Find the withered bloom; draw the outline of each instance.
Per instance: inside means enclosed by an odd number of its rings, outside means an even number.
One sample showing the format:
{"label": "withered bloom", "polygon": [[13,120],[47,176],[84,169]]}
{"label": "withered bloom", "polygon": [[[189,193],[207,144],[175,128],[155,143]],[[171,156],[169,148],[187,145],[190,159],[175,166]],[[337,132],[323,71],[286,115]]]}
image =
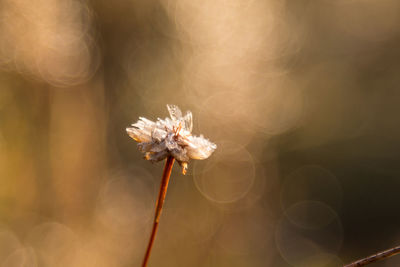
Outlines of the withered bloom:
{"label": "withered bloom", "polygon": [[145,159],[155,162],[161,161],[169,156],[174,157],[178,162],[182,168],[182,173],[185,175],[189,159],[207,159],[213,152],[217,146],[202,136],[192,136],[191,133],[193,125],[192,118],[192,113],[188,110],[183,117],[181,110],[175,105],[167,105],[170,117],[163,120],[159,118],[154,122],[141,116],[138,121],[130,127],[126,128],[127,134],[139,143],[138,147],[141,152],[145,153]]}

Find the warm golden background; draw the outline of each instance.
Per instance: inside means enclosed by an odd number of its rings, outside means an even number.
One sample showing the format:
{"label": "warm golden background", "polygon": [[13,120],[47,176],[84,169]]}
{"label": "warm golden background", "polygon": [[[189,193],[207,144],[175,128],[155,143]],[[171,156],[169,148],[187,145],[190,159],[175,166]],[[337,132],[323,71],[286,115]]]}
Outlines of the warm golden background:
{"label": "warm golden background", "polygon": [[[174,169],[150,266],[261,267],[310,267],[337,266],[385,248],[400,244],[400,87],[400,1],[396,0],[223,0],[219,1],[167,0],[91,0],[1,0],[0,5],[0,267],[118,267],[139,266],[148,241],[163,164],[146,162],[124,130],[141,116],[151,119],[167,116],[166,103],[175,104],[194,113],[194,134],[202,133],[219,146],[210,159],[191,163],[187,177]],[[400,266],[400,256],[373,266]]]}

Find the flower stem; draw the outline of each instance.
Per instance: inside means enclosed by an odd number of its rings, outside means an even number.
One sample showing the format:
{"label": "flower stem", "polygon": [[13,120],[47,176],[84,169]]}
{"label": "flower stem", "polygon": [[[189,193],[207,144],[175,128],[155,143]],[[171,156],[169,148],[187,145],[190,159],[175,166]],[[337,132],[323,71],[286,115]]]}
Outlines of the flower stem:
{"label": "flower stem", "polygon": [[175,160],[172,156],[168,156],[165,165],[162,177],[161,184],[158,197],[156,204],[156,208],[153,226],[150,238],[146,252],[143,262],[142,267],[146,267],[150,256],[151,251],[155,238],[158,228],[159,221],[163,206],[165,199],[169,181],[173,165]]}
{"label": "flower stem", "polygon": [[346,267],[355,267],[364,266],[371,263],[393,256],[400,253],[400,246],[398,246],[393,248],[392,248],[367,257],[356,261],[350,264],[343,266]]}

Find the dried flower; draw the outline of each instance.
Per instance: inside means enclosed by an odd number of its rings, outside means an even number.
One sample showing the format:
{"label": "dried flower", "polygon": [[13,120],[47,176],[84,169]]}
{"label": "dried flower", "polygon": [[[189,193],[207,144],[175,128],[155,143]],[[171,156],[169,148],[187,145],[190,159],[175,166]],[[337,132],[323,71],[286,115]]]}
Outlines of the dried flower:
{"label": "dried flower", "polygon": [[217,146],[202,136],[192,136],[191,133],[193,125],[192,118],[192,113],[188,110],[183,117],[181,110],[175,105],[167,105],[168,110],[171,118],[166,118],[163,120],[159,118],[154,122],[143,117],[139,117],[139,121],[126,129],[127,133],[136,141],[139,142],[138,147],[141,152],[145,153],[145,159],[155,162],[160,161],[170,156],[174,157],[178,162],[182,168],[182,173],[185,175],[189,159],[207,159],[213,152]]}

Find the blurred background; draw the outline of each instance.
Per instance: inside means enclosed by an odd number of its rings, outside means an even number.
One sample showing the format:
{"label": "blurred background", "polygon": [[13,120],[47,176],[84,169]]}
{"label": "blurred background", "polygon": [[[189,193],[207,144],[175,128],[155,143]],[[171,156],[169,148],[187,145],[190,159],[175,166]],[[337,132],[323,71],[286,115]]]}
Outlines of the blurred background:
{"label": "blurred background", "polygon": [[[147,0],[88,1],[70,0],[0,0],[0,267],[123,267],[140,265],[148,242],[163,165],[146,162],[124,129],[142,116],[153,120],[168,117],[165,104],[176,104],[194,114],[194,135],[203,134],[218,145],[216,152],[206,161],[191,161],[187,175],[183,177],[178,166],[174,168],[156,241],[149,266],[184,266],[239,267],[243,266],[300,267],[338,266],[387,248],[400,244],[400,164],[400,123],[398,117],[400,110],[400,2],[396,0],[300,0],[296,1],[260,0],[235,1]],[[373,266],[400,266],[399,256]]]}

